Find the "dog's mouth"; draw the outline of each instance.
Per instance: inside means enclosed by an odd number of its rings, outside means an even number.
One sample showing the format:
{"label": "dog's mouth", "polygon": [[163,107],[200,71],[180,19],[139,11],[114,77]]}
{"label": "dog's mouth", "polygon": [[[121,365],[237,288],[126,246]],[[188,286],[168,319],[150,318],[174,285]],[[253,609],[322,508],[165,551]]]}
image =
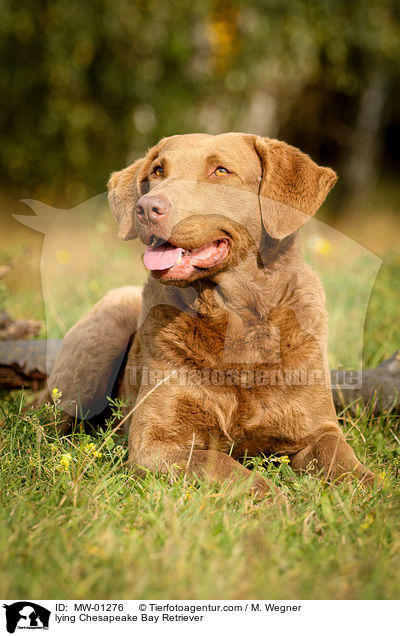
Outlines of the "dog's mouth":
{"label": "dog's mouth", "polygon": [[144,266],[157,278],[176,280],[185,280],[193,277],[193,275],[210,270],[221,264],[227,258],[229,251],[229,239],[225,237],[209,242],[200,247],[192,249],[186,249],[162,240],[154,238],[152,245],[146,247],[143,259]]}

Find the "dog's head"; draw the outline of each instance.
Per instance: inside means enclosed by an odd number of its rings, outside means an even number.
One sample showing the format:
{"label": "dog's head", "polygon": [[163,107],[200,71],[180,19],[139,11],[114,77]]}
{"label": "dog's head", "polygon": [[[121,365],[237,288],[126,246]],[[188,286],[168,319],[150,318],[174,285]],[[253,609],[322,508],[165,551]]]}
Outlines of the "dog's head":
{"label": "dog's head", "polygon": [[281,141],[240,133],[228,133],[215,136],[202,134],[179,135],[163,139],[147,152],[146,156],[125,169],[112,174],[108,185],[110,206],[119,224],[119,237],[127,241],[138,236],[146,246],[144,263],[153,276],[167,283],[186,285],[200,278],[211,278],[218,272],[243,258],[252,250],[257,254],[264,231],[273,239],[279,241],[294,233],[317,211],[336,181],[336,174],[329,168],[319,166],[299,150]]}

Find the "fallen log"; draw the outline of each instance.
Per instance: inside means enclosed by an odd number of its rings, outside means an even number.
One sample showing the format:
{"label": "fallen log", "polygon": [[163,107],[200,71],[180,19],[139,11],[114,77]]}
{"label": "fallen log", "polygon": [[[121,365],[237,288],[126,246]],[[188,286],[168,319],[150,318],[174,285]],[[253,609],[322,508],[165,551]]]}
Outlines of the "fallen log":
{"label": "fallen log", "polygon": [[[349,386],[348,381],[350,372],[331,370],[332,390],[336,410],[340,410],[346,406],[351,405],[354,412],[357,403],[361,402],[369,407],[374,414],[384,413],[393,410],[400,411],[400,349],[389,358],[385,360],[376,367],[371,369],[366,369],[361,372],[361,382],[355,383],[354,387]],[[354,372],[356,379],[360,372]]]}
{"label": "fallen log", "polygon": [[[367,369],[361,372],[355,371],[331,371],[332,391],[336,409],[340,411],[344,406],[353,405],[359,403],[368,404],[372,411],[376,414],[393,410],[400,411],[400,349],[389,358],[385,360],[373,369]],[[19,340],[15,341],[0,342],[0,389],[16,389],[24,387],[36,390],[43,386],[53,367],[55,359],[61,347],[62,340]]]}
{"label": "fallen log", "polygon": [[[21,340],[34,338],[39,332],[41,327],[41,323],[37,321],[29,319],[27,320],[13,320],[4,309],[0,307],[0,341]],[[6,265],[0,265],[0,279],[6,276],[12,269]]]}
{"label": "fallen log", "polygon": [[36,391],[43,386],[48,375],[53,367],[55,358],[61,347],[61,340],[16,340],[0,342],[0,388],[7,390],[22,388],[31,388]]}
{"label": "fallen log", "polygon": [[32,320],[14,320],[9,317],[7,313],[3,311],[0,314],[0,341],[21,340],[34,338],[39,333],[41,326],[40,322]]}

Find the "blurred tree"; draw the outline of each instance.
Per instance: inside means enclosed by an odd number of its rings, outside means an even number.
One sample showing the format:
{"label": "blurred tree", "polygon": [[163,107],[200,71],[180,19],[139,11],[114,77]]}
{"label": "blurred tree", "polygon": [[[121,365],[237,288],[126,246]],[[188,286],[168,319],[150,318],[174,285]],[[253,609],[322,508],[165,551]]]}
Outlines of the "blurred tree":
{"label": "blurred tree", "polygon": [[343,168],[342,193],[353,198],[371,182],[379,162],[385,160],[384,147],[379,141],[387,128],[399,130],[400,114],[398,85],[400,74],[399,3],[395,0],[325,0],[316,4],[310,0],[202,0],[161,2],[157,0],[102,0],[82,2],[75,0],[0,0],[2,19],[0,23],[0,89],[2,93],[0,163],[2,187],[40,198],[67,198],[71,204],[104,189],[108,174],[141,153],[162,136],[184,132],[242,130],[284,138],[311,153],[315,158]]}
{"label": "blurred tree", "polygon": [[13,185],[44,194],[49,189],[77,196],[103,189],[109,172],[125,163],[128,155],[140,151],[160,136],[191,127],[190,112],[200,90],[195,65],[197,50],[202,47],[194,41],[196,24],[204,22],[208,6],[194,0],[189,9],[180,3],[131,2],[127,0],[105,0],[82,2],[75,0],[31,0],[21,3],[10,0],[2,0],[2,20],[0,24],[0,52],[4,62],[0,71],[0,87],[3,105],[0,115],[2,138],[0,157],[3,185]]}
{"label": "blurred tree", "polygon": [[[243,57],[247,56],[247,74],[250,99],[257,99],[257,94],[269,95],[274,105],[268,109],[273,111],[272,132],[307,150],[321,160],[333,162],[341,172],[341,196],[354,198],[374,185],[384,149],[380,140],[389,121],[389,107],[399,89],[400,69],[400,6],[397,0],[355,0],[350,3],[340,0],[327,0],[317,3],[306,0],[263,0],[247,3],[248,8],[243,27],[246,31]],[[391,120],[400,121],[399,104],[390,110]]]}

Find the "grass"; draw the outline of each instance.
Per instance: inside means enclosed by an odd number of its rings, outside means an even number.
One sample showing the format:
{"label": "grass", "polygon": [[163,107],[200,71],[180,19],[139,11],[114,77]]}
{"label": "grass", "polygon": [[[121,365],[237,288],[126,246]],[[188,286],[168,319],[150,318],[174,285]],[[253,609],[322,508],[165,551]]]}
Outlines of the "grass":
{"label": "grass", "polygon": [[[370,492],[351,482],[333,487],[317,477],[295,475],[286,464],[274,461],[251,460],[256,471],[266,472],[287,495],[290,505],[288,512],[254,500],[241,487],[231,492],[203,482],[192,485],[172,473],[167,476],[151,474],[138,480],[124,465],[127,446],[108,429],[89,435],[78,427],[71,436],[57,437],[54,426],[59,414],[55,405],[22,414],[22,396],[3,401],[3,422],[1,427],[0,528],[0,598],[91,598],[95,599],[174,598],[363,599],[391,599],[399,597],[400,540],[399,533],[400,516],[398,418],[390,414],[379,418],[363,412],[355,419],[345,412],[341,421],[358,456],[380,475],[383,483]],[[113,416],[118,420],[118,407]]]}
{"label": "grass", "polygon": [[[98,300],[110,289],[124,285],[139,285],[145,281],[145,271],[141,263],[142,246],[139,241],[123,242],[117,238],[115,222],[106,208],[105,196],[101,195],[69,211],[54,211],[55,221],[47,218],[41,227],[45,234],[35,232],[13,221],[4,221],[5,232],[0,234],[1,265],[11,265],[11,272],[0,283],[0,307],[5,305],[8,312],[16,318],[31,318],[42,321],[43,327],[39,337],[59,338]],[[387,251],[382,260],[347,236],[345,232],[335,230],[314,218],[304,229],[304,252],[307,260],[320,276],[325,289],[330,320],[329,357],[332,368],[359,368],[362,362],[367,366],[373,366],[398,348],[400,340],[400,324],[396,319],[398,311],[398,281],[400,270],[400,262],[394,251]]]}
{"label": "grass", "polygon": [[[333,486],[316,477],[295,475],[287,464],[269,460],[248,459],[256,471],[266,472],[285,492],[291,506],[286,512],[254,500],[241,488],[231,491],[202,482],[192,485],[173,474],[166,476],[150,474],[139,480],[126,468],[126,445],[109,430],[86,433],[78,427],[71,436],[57,437],[54,426],[60,414],[55,406],[23,412],[23,394],[0,395],[0,466],[0,598],[83,598],[104,599],[155,598],[398,599],[400,591],[400,570],[399,416],[393,413],[374,417],[366,410],[353,417],[347,410],[340,417],[345,433],[360,459],[381,476],[382,484],[369,492],[353,482]],[[58,337],[109,288],[124,284],[137,284],[143,280],[138,243],[123,244],[114,239],[115,227],[110,219],[100,213],[95,217],[83,214],[88,224],[78,232],[63,227],[49,242],[46,234],[41,281],[37,273],[42,237],[23,228],[17,230],[18,241],[0,238],[3,255],[1,264],[12,264],[13,270],[2,282],[0,296],[12,316],[40,318],[46,324],[41,336]],[[399,347],[398,296],[399,259],[390,253],[384,259],[370,297],[377,262],[362,250],[355,253],[352,245],[329,235],[330,249],[315,250],[316,240],[306,244],[307,257],[323,277],[331,315],[330,357],[332,365],[357,366],[362,352],[364,363],[372,366]],[[113,417],[119,418],[117,405]]]}

